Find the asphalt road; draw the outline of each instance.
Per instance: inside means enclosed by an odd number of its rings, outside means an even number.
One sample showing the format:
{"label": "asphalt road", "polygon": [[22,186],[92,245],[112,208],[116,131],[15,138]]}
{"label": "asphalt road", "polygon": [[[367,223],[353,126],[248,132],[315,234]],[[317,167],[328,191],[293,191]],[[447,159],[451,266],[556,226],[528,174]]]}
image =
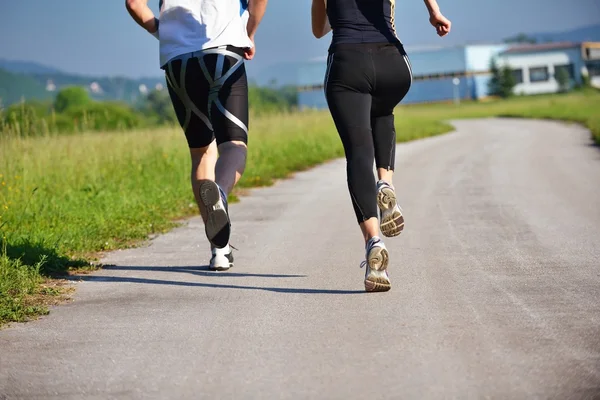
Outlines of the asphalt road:
{"label": "asphalt road", "polygon": [[590,145],[589,133],[582,128],[550,122],[492,120],[456,121],[456,133],[397,146],[396,188],[406,217],[406,228],[400,237],[386,240],[391,259],[392,291],[385,293],[363,293],[363,244],[354,220],[345,181],[345,161],[337,160],[266,188],[255,190],[232,208],[236,265],[230,272],[214,273],[207,270],[208,247],[199,218],[141,248],[111,253],[103,262],[114,265],[78,281],[74,302],[53,309],[48,317],[0,331],[0,399],[191,399],[206,398],[271,399],[386,399],[600,399],[600,150]]}

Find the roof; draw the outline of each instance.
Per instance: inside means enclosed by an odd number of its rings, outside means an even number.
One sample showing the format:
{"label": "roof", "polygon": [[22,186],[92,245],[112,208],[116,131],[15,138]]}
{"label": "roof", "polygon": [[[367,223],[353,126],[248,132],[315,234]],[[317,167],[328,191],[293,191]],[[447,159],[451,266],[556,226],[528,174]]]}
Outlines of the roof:
{"label": "roof", "polygon": [[546,51],[552,50],[567,49],[579,47],[581,46],[581,43],[571,42],[554,42],[550,43],[521,45],[511,47],[503,52],[502,54],[511,54],[526,53]]}

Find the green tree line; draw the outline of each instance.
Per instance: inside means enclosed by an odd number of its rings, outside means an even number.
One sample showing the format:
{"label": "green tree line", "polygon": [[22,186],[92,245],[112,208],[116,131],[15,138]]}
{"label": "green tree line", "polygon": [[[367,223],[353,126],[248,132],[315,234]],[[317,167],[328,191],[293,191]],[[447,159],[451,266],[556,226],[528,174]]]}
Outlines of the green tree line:
{"label": "green tree line", "polygon": [[[62,89],[53,100],[39,100],[23,102],[4,108],[0,105],[0,136],[33,136],[55,134],[70,134],[89,131],[124,131],[137,128],[176,124],[177,120],[167,90],[151,91],[135,105],[114,101],[94,101],[83,87],[73,86]],[[268,113],[289,112],[297,107],[296,89],[287,87],[278,89],[252,86],[249,89],[249,101],[251,111],[254,115]]]}

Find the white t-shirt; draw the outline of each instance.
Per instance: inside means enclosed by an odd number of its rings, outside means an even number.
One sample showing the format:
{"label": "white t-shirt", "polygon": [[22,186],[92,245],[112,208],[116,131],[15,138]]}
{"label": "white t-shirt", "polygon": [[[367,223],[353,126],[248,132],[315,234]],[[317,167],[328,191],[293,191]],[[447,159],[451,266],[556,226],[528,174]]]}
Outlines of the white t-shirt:
{"label": "white t-shirt", "polygon": [[160,6],[159,27],[158,36],[160,43],[160,66],[164,65],[171,59],[180,55],[208,48],[227,45],[243,48],[252,47],[252,42],[249,38],[246,30],[249,14],[247,10],[248,0],[160,0]]}

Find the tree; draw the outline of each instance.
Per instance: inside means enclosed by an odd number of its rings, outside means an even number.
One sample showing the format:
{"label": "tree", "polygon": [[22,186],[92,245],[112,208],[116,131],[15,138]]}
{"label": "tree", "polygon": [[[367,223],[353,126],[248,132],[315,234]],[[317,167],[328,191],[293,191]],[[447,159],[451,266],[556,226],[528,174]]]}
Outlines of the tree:
{"label": "tree", "polygon": [[492,76],[488,84],[489,94],[494,96],[498,96],[505,98],[512,96],[514,87],[516,84],[512,71],[509,66],[504,66],[499,68],[494,58],[491,62],[490,69]]}
{"label": "tree", "polygon": [[525,44],[534,44],[538,41],[534,38],[530,37],[523,33],[520,33],[515,36],[504,39],[505,44],[506,43]]}
{"label": "tree", "polygon": [[513,90],[516,84],[516,80],[515,79],[512,71],[509,66],[503,66],[501,69],[500,96],[504,98],[509,97],[513,95]]}
{"label": "tree", "polygon": [[488,84],[488,88],[489,94],[493,96],[495,95],[499,95],[500,91],[500,70],[495,60],[496,59],[492,59],[490,66],[491,77]]}
{"label": "tree", "polygon": [[73,107],[78,106],[83,106],[88,104],[92,101],[87,91],[83,87],[73,86],[61,90],[57,95],[54,104],[54,108],[57,112],[61,113]]}
{"label": "tree", "polygon": [[143,106],[143,111],[149,116],[155,118],[157,123],[162,124],[167,123],[171,124],[176,122],[177,120],[171,100],[167,92],[165,91],[153,90],[148,95]]}
{"label": "tree", "polygon": [[568,92],[570,88],[570,78],[569,74],[565,68],[558,68],[555,74],[555,78],[558,84],[560,93],[561,92]]}

